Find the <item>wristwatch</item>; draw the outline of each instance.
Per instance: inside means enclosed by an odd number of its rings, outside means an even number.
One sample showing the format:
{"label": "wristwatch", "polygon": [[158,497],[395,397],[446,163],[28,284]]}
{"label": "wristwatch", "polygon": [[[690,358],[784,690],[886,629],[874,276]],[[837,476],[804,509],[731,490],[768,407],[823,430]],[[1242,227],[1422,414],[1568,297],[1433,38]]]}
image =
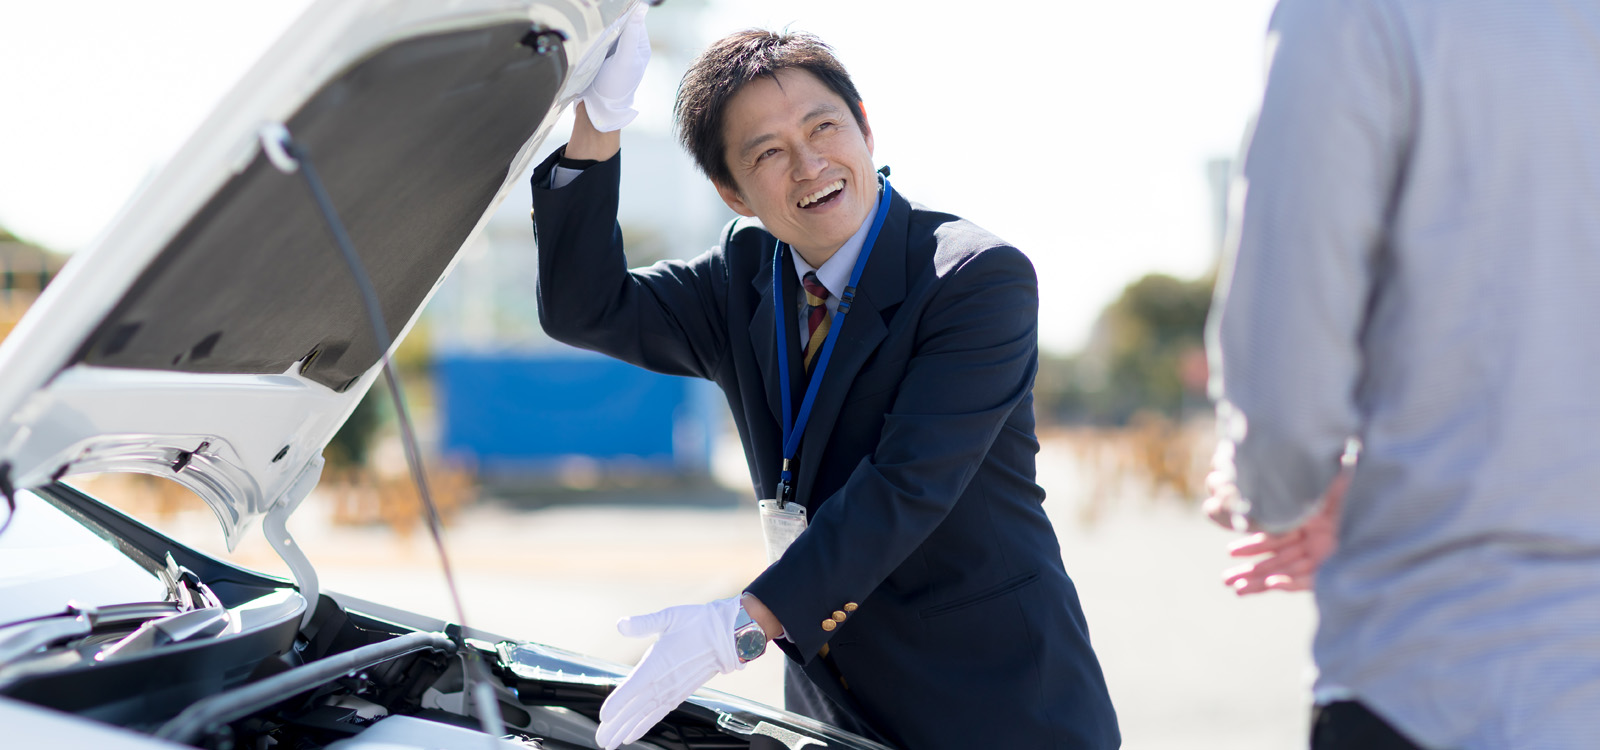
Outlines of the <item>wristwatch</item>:
{"label": "wristwatch", "polygon": [[742,604],[738,610],[735,620],[733,632],[735,651],[740,663],[747,663],[761,656],[767,648],[768,639],[763,629],[747,612]]}

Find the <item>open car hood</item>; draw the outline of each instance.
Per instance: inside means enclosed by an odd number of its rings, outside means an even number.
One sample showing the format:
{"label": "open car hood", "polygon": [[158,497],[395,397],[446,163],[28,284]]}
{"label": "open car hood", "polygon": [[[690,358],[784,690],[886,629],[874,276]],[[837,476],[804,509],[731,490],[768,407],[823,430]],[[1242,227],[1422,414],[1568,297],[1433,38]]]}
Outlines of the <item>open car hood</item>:
{"label": "open car hood", "polygon": [[18,488],[40,486],[73,474],[126,471],[163,475],[193,489],[216,512],[232,549],[251,522],[278,508],[285,515],[317,483],[323,449],[379,373],[382,356],[354,281],[303,178],[281,170],[262,148],[262,132],[285,128],[319,173],[378,295],[390,336],[398,343],[465,246],[512,187],[561,110],[592,78],[633,0],[318,0],[268,51],[156,177],[130,201],[93,246],[76,255],[0,348],[0,473]]}

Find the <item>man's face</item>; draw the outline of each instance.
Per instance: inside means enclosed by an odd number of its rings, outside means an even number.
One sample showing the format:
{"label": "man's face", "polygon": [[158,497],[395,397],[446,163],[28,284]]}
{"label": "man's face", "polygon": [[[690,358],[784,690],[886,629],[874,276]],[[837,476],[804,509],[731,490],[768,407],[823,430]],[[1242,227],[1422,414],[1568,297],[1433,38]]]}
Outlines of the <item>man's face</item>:
{"label": "man's face", "polygon": [[797,250],[807,262],[818,267],[858,230],[872,209],[878,190],[872,160],[873,140],[870,128],[859,127],[845,102],[808,70],[787,68],[777,71],[776,79],[761,77],[745,85],[729,100],[724,117],[725,157],[736,184],[716,186],[722,198],[737,214],[759,217],[770,233]]}

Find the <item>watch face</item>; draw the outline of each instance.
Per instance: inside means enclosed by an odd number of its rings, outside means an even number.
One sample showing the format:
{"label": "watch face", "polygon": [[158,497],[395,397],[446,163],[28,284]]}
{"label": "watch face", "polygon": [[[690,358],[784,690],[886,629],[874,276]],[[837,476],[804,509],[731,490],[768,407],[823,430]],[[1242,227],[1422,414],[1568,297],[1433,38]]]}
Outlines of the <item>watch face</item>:
{"label": "watch face", "polygon": [[747,662],[760,656],[765,650],[767,643],[764,633],[757,627],[750,627],[741,630],[736,635],[735,645],[738,658],[743,662]]}

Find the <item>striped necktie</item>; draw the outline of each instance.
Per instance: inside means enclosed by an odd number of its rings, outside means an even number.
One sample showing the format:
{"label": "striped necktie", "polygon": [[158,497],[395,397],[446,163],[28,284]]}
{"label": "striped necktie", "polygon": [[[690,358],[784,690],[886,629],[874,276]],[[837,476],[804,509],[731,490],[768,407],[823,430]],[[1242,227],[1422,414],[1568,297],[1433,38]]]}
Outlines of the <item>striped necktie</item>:
{"label": "striped necktie", "polygon": [[829,298],[829,292],[820,282],[814,272],[807,272],[802,280],[805,296],[805,312],[809,335],[803,360],[805,371],[809,373],[817,353],[826,337],[829,329],[830,319],[825,301]]}

